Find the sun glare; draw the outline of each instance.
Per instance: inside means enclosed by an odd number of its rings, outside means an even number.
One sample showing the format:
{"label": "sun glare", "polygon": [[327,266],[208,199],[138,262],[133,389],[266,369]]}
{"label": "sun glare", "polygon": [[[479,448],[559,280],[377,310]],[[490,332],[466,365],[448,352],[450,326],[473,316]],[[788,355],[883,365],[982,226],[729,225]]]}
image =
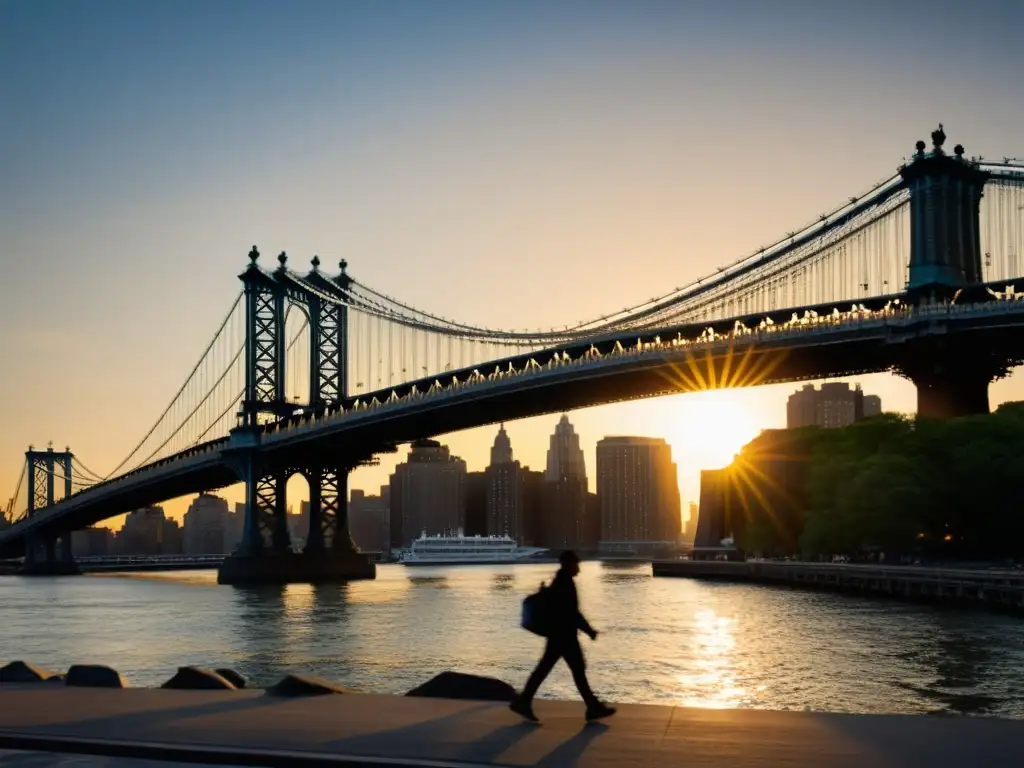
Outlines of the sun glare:
{"label": "sun glare", "polygon": [[727,465],[744,444],[755,438],[760,431],[756,415],[738,390],[718,390],[683,394],[673,398],[667,435],[679,463],[689,469],[714,469]]}

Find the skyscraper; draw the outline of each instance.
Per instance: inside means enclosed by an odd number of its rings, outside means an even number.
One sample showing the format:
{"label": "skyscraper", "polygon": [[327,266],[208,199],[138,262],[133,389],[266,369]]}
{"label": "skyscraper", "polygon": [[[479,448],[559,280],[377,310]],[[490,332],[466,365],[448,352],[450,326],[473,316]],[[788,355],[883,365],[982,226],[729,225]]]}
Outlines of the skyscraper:
{"label": "skyscraper", "polygon": [[487,478],[484,471],[467,472],[465,476],[465,527],[464,531],[467,536],[486,535],[488,531],[487,518]]}
{"label": "skyscraper", "polygon": [[597,443],[597,486],[600,502],[601,548],[612,550],[627,544],[644,544],[649,546],[667,542],[675,545],[681,529],[677,468],[671,457],[671,449],[664,439],[644,437],[606,437]]}
{"label": "skyscraper", "polygon": [[390,485],[385,485],[380,487],[380,495],[366,495],[364,491],[356,489],[352,490],[347,510],[350,534],[359,551],[389,553],[390,545],[388,530],[389,526],[389,515]]}
{"label": "skyscraper", "polygon": [[511,442],[502,424],[491,449],[491,462],[485,470],[487,529],[488,535],[508,535],[521,545],[524,539],[523,528],[524,485],[520,464],[514,460]]}
{"label": "skyscraper", "polygon": [[231,521],[226,500],[217,496],[206,493],[202,493],[193,500],[183,518],[184,540],[184,554],[224,554],[231,551]]}
{"label": "skyscraper", "polygon": [[595,520],[591,520],[594,511],[588,508],[587,482],[584,457],[577,434],[567,417],[563,413],[550,440],[542,493],[541,546],[557,550],[563,549],[594,550],[597,544]]}
{"label": "skyscraper", "polygon": [[[418,440],[413,443],[405,463],[398,466],[391,480],[392,545],[406,547],[424,532],[431,535],[452,533],[465,527],[465,486],[466,464],[462,459],[450,455],[449,448],[433,440]],[[396,513],[401,515],[397,536],[394,528]]]}
{"label": "skyscraper", "polygon": [[580,445],[579,437],[576,433],[566,414],[563,413],[550,439],[546,465],[545,480],[552,481],[571,477],[582,478],[585,482],[586,476],[584,455]]}
{"label": "skyscraper", "polygon": [[181,541],[177,522],[166,518],[163,508],[158,505],[129,512],[116,538],[116,549],[118,554],[137,555],[175,554],[181,552]]}

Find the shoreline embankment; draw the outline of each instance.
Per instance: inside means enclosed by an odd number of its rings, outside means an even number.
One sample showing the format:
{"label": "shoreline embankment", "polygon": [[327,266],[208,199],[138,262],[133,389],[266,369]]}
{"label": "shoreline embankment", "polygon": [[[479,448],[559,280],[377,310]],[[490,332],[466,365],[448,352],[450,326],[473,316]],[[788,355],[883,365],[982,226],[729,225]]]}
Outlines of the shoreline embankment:
{"label": "shoreline embankment", "polygon": [[685,578],[710,581],[756,584],[828,591],[865,596],[889,598],[993,611],[1024,616],[1024,571],[940,568],[913,566],[895,566],[767,561],[664,560],[651,563],[654,577]]}

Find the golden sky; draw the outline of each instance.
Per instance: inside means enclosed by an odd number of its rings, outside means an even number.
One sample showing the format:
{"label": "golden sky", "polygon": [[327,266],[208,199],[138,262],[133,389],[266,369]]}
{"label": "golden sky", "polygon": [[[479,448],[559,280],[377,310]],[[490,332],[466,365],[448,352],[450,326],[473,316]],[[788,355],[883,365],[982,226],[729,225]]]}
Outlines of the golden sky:
{"label": "golden sky", "polygon": [[[902,5],[867,3],[835,11],[794,1],[775,5],[728,2],[701,11],[666,3],[594,4],[586,14],[543,4],[396,4],[393,14],[374,4],[307,3],[293,12],[260,3],[234,14],[230,4],[186,3],[173,18],[146,4],[69,5],[67,15],[41,14],[32,3],[5,5],[0,18],[0,68],[17,76],[3,86],[6,115],[0,127],[0,497],[12,491],[28,444],[68,446],[97,472],[117,464],[170,400],[240,288],[237,277],[254,242],[267,255],[287,249],[297,267],[316,252],[326,265],[346,257],[353,276],[385,293],[449,318],[495,327],[560,326],[650,298],[750,253],[887,177],[939,121],[972,154],[1022,157],[1020,80],[1024,54],[1011,33],[1021,14],[1005,3]],[[793,386],[671,397],[572,413],[592,470],[595,441],[608,434],[664,435],[672,444],[684,501],[696,498],[699,469],[722,464],[760,428],[784,425],[784,400]],[[517,459],[540,468],[557,415],[507,425]],[[887,375],[862,380],[888,410],[913,411],[913,387]],[[442,437],[475,470],[483,467],[495,428]],[[385,457],[381,467],[356,471],[351,486],[372,489],[384,482],[396,457]],[[1024,395],[1018,376],[992,387],[992,404]]]}

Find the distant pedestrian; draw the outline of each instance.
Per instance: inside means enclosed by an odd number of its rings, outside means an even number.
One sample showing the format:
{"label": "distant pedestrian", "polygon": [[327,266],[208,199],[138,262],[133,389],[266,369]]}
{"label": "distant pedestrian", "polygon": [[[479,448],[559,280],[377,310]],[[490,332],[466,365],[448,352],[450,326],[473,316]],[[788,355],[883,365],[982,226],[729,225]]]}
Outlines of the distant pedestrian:
{"label": "distant pedestrian", "polygon": [[586,665],[577,632],[582,631],[595,641],[598,635],[579,610],[577,592],[574,579],[579,573],[579,559],[573,551],[564,551],[559,559],[560,567],[550,586],[541,590],[543,618],[539,622],[547,639],[545,650],[522,692],[509,706],[512,711],[531,721],[539,721],[532,709],[532,701],[539,688],[560,658],[564,659],[571,671],[575,683],[587,707],[586,718],[591,721],[613,715],[616,710],[601,702],[591,690],[585,671]]}

